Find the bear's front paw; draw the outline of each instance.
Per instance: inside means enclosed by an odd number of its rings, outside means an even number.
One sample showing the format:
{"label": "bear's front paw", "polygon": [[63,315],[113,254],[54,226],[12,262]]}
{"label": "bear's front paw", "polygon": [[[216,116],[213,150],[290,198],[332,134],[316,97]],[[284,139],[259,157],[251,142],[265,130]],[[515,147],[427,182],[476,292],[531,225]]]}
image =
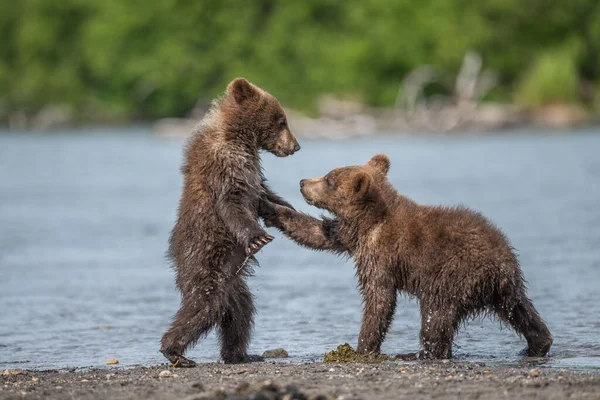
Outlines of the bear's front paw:
{"label": "bear's front paw", "polygon": [[274,239],[274,237],[268,234],[264,234],[256,237],[250,240],[246,249],[246,253],[248,256],[256,254],[259,250]]}
{"label": "bear's front paw", "polygon": [[259,203],[258,211],[258,215],[266,221],[276,218],[276,212],[275,208],[277,205],[265,199],[261,199]]}

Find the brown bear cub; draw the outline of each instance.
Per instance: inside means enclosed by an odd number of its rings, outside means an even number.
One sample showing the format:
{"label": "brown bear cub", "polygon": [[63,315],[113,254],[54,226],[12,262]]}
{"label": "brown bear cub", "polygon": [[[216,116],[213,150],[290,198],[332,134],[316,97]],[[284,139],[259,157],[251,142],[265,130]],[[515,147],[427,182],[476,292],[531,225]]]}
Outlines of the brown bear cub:
{"label": "brown bear cub", "polygon": [[454,335],[465,318],[490,310],[527,339],[527,356],[545,356],[552,345],[552,336],[528,297],[517,258],[504,234],[480,214],[463,207],[434,207],[421,205],[397,192],[386,178],[391,163],[386,155],[376,155],[366,165],[337,168],[321,178],[301,180],[301,192],[308,203],[332,213],[335,218],[321,220],[268,201],[261,202],[261,209],[266,225],[276,227],[293,240],[309,248],[347,254],[354,258],[360,288],[364,301],[364,311],[357,351],[364,354],[379,352],[395,312],[397,290],[418,298],[421,314],[421,352],[397,356],[401,358],[451,358]]}
{"label": "brown bear cub", "polygon": [[285,113],[276,98],[241,77],[228,84],[226,95],[215,102],[188,142],[182,171],[184,179],[177,220],[170,237],[168,254],[176,270],[176,285],[182,296],[181,305],[170,327],[161,340],[163,355],[176,366],[191,367],[196,364],[183,356],[186,349],[213,328],[217,328],[221,346],[221,357],[225,363],[249,362],[261,358],[247,354],[254,313],[253,297],[245,281],[256,261],[253,255],[273,239],[258,223],[259,199],[264,198],[273,203],[292,207],[268,188],[262,172],[259,151],[265,150],[281,157],[288,156],[299,150],[300,146],[288,127]]}

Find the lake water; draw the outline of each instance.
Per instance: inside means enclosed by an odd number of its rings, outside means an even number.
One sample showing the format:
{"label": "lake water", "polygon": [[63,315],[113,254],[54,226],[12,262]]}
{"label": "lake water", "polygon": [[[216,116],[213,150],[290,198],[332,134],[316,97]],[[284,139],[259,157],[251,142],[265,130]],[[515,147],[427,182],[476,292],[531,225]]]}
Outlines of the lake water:
{"label": "lake water", "polygon": [[[160,339],[179,303],[172,272],[164,257],[169,232],[174,222],[181,184],[179,169],[183,141],[154,139],[146,128],[57,133],[44,135],[0,134],[0,368],[60,368],[70,366],[103,366],[109,358],[117,358],[121,366],[158,364],[165,361],[158,351]],[[266,174],[275,189],[300,209],[318,216],[318,211],[303,202],[297,186],[301,178],[321,176],[334,167],[365,162],[373,155],[384,151],[392,160],[390,179],[399,191],[424,204],[464,204],[484,213],[506,232],[519,253],[530,296],[555,337],[547,366],[598,369],[600,359],[600,132],[587,131],[556,134],[526,132],[480,136],[383,137],[342,141],[301,140],[302,151],[284,160],[265,153],[263,160]],[[256,326],[251,345],[252,354],[280,346],[288,350],[292,362],[319,360],[324,353],[345,342],[356,345],[361,319],[361,302],[351,261],[301,248],[271,229],[276,239],[257,256],[261,265],[249,282],[257,300]],[[458,359],[504,363],[519,362],[518,352],[526,345],[514,332],[489,319],[475,319],[458,333],[454,353]],[[416,302],[401,297],[392,327],[382,351],[392,354],[418,350],[419,314]],[[218,360],[219,349],[214,333],[188,353],[191,358],[204,363]]]}

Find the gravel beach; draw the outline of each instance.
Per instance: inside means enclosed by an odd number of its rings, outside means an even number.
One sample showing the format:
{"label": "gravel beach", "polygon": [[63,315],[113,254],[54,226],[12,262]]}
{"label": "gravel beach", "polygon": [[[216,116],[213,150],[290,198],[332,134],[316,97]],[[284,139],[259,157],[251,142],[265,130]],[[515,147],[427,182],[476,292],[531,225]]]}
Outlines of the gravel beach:
{"label": "gravel beach", "polygon": [[235,365],[203,364],[191,369],[173,369],[165,365],[160,366],[127,368],[77,369],[54,371],[6,370],[0,377],[0,399],[30,398],[35,399],[164,399],[173,398],[190,400],[199,399],[395,399],[403,398],[418,399],[440,398],[449,399],[492,399],[525,398],[562,399],[568,398],[587,399],[600,399],[600,373],[589,371],[560,370],[531,365],[512,367],[447,361],[443,362],[360,364],[339,364],[319,363],[297,364],[275,362]]}

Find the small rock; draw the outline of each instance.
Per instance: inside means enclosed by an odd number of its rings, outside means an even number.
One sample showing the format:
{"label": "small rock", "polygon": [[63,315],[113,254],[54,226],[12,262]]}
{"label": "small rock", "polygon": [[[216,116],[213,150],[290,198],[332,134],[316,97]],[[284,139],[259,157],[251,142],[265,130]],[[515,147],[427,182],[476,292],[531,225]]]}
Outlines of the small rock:
{"label": "small rock", "polygon": [[2,375],[6,376],[15,375],[19,375],[23,374],[23,371],[19,369],[15,369],[11,370],[8,369],[3,371]]}
{"label": "small rock", "polygon": [[192,384],[192,387],[199,391],[204,391],[204,385],[200,382],[196,382]]}
{"label": "small rock", "polygon": [[448,375],[445,380],[447,381],[451,381],[453,378],[453,376],[452,375]]}
{"label": "small rock", "polygon": [[535,368],[529,371],[529,376],[532,377],[538,377],[539,375],[539,370]]}
{"label": "small rock", "polygon": [[118,360],[114,358],[110,358],[106,363],[108,365],[114,365],[119,363],[119,361]]}
{"label": "small rock", "polygon": [[276,348],[278,349],[266,350],[262,355],[263,358],[285,358],[290,357],[288,353],[285,349],[281,348]]}
{"label": "small rock", "polygon": [[34,382],[39,382],[39,378],[35,377],[32,377],[32,382],[33,382],[36,383]]}
{"label": "small rock", "polygon": [[169,378],[173,376],[173,373],[170,371],[166,370],[159,372],[159,378]]}

